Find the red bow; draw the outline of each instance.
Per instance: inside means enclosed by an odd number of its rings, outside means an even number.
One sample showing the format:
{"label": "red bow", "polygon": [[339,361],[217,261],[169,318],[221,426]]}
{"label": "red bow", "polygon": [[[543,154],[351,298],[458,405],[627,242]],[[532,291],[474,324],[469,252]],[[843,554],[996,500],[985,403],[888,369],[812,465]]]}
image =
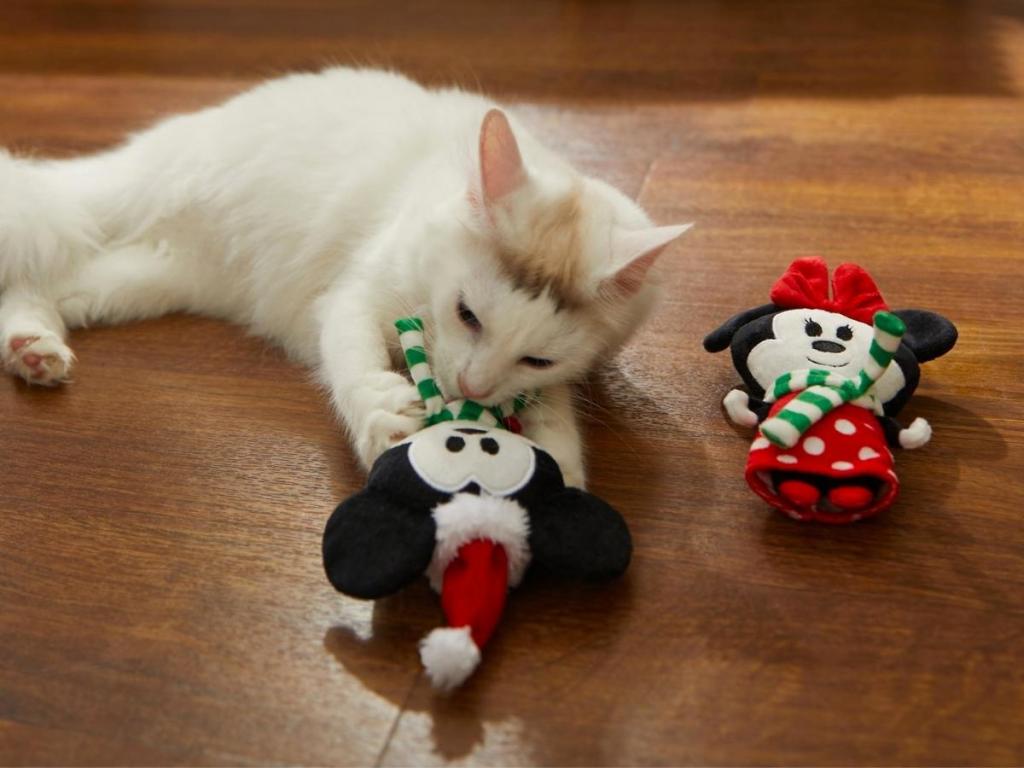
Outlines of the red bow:
{"label": "red bow", "polygon": [[786,272],[772,287],[770,295],[771,301],[778,306],[788,309],[821,309],[841,314],[870,325],[876,312],[889,309],[870,275],[861,266],[846,263],[836,267],[832,277],[832,298],[829,297],[828,268],[822,257],[811,256],[797,259],[791,263]]}

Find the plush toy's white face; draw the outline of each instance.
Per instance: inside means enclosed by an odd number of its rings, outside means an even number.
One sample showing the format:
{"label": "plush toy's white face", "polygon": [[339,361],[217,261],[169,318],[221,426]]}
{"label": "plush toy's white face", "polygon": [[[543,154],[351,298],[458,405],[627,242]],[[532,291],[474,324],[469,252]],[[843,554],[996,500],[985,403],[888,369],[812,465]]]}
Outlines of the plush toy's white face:
{"label": "plush toy's white face", "polygon": [[[848,377],[856,377],[867,359],[873,334],[871,326],[837,313],[814,309],[797,309],[780,312],[773,319],[772,327],[775,338],[763,341],[754,347],[747,359],[749,370],[758,383],[768,392],[778,377],[788,372],[810,368],[832,371]],[[897,364],[892,363],[874,389],[883,402],[889,401],[905,386],[904,374]]]}
{"label": "plush toy's white face", "polygon": [[409,445],[408,457],[413,468],[423,481],[441,491],[453,493],[474,482],[483,490],[495,496],[507,496],[523,488],[535,473],[536,459],[533,443],[525,438],[503,429],[491,428],[473,422],[444,422],[420,431],[406,441]]}

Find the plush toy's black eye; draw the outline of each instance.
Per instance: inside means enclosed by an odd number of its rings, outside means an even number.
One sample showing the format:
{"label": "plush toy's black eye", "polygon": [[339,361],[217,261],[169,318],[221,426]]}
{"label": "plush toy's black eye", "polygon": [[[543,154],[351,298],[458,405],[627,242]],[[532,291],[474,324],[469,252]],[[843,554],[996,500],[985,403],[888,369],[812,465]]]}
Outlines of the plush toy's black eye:
{"label": "plush toy's black eye", "polygon": [[481,439],[481,449],[485,452],[491,455],[497,455],[500,449],[497,441],[489,437]]}
{"label": "plush toy's black eye", "polygon": [[847,341],[851,340],[853,336],[853,331],[851,327],[847,325],[839,327],[836,332],[837,336],[840,340]]}
{"label": "plush toy's black eye", "polygon": [[520,359],[520,362],[531,367],[539,369],[548,368],[555,364],[553,360],[528,356],[527,356]]}
{"label": "plush toy's black eye", "polygon": [[805,323],[805,331],[808,336],[815,337],[822,335],[822,327],[815,321],[808,319]]}
{"label": "plush toy's black eye", "polygon": [[465,447],[465,441],[462,437],[452,436],[446,440],[446,448],[449,452],[456,453],[460,452]]}
{"label": "plush toy's black eye", "polygon": [[477,331],[481,330],[482,325],[476,315],[469,308],[460,297],[457,308],[457,312],[460,319],[466,326],[472,330]]}

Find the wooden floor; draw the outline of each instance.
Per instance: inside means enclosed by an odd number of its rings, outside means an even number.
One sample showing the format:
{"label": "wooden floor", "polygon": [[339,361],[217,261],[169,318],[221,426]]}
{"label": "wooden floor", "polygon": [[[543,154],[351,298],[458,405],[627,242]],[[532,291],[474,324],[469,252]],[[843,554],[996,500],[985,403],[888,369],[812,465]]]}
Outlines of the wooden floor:
{"label": "wooden floor", "polygon": [[[281,352],[222,323],[184,316],[71,334],[80,363],[74,384],[51,392],[0,379],[0,764],[943,764],[1024,764],[1024,82],[1024,4],[1017,2],[443,2],[287,0],[5,0],[0,11],[0,145],[58,157],[105,147],[165,114],[210,104],[268,75],[331,61],[387,64],[430,81],[479,85],[518,106],[525,121],[578,165],[634,194],[661,222],[695,220],[699,226],[667,254],[668,299],[654,321],[625,352],[591,379],[588,428],[593,488],[624,511],[635,536],[635,562],[624,581],[602,589],[533,582],[517,590],[477,677],[453,697],[436,697],[420,670],[414,643],[440,620],[436,601],[424,583],[377,605],[343,598],[328,587],[318,558],[322,526],[335,502],[361,485],[361,476],[320,392]],[[795,524],[768,510],[742,482],[748,440],[726,424],[717,403],[737,378],[727,358],[703,353],[700,338],[730,313],[760,302],[789,259],[810,252],[868,267],[893,305],[928,307],[957,321],[962,339],[951,356],[928,365],[919,394],[904,415],[931,419],[936,437],[926,449],[898,457],[905,495],[889,515],[841,529]]]}

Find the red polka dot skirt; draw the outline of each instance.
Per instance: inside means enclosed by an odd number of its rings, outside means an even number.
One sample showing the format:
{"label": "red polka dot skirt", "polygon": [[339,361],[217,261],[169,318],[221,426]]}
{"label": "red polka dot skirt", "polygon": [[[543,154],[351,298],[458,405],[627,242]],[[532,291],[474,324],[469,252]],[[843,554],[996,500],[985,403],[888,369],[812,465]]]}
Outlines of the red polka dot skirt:
{"label": "red polka dot skirt", "polygon": [[[893,468],[894,463],[879,422],[872,412],[860,406],[845,404],[827,414],[807,431],[793,448],[779,448],[769,442],[759,430],[751,446],[746,469],[746,479],[752,489],[774,507],[799,520],[814,520],[833,523],[847,523],[874,515],[888,508],[897,498],[899,483]],[[776,414],[796,393],[784,397],[773,405],[770,415]]]}

